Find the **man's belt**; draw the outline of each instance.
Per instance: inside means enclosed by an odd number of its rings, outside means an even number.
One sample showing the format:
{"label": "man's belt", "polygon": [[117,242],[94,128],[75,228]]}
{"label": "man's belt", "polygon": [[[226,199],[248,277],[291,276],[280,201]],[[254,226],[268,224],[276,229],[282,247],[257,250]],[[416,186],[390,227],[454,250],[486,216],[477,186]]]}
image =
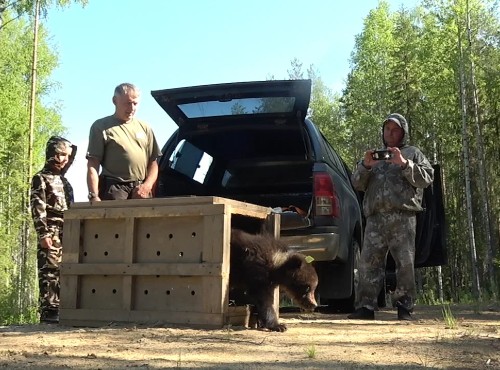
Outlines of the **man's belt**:
{"label": "man's belt", "polygon": [[127,181],[120,181],[111,177],[103,176],[103,178],[106,183],[106,185],[121,185],[131,187],[135,187],[140,185],[144,182],[143,180]]}

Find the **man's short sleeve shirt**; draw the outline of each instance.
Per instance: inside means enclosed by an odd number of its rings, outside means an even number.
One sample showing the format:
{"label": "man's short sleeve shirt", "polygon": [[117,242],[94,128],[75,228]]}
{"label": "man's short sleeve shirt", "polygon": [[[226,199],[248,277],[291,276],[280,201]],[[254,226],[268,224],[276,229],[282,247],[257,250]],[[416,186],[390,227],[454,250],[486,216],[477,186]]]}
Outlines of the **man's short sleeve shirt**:
{"label": "man's short sleeve shirt", "polygon": [[99,160],[102,168],[102,175],[117,179],[124,182],[131,181],[144,180],[147,174],[147,169],[150,162],[154,160],[161,154],[152,130],[148,124],[139,120],[134,118],[124,123],[120,121],[113,116],[109,116],[98,120],[91,126],[89,137],[89,144],[87,153],[87,157],[93,157]]}

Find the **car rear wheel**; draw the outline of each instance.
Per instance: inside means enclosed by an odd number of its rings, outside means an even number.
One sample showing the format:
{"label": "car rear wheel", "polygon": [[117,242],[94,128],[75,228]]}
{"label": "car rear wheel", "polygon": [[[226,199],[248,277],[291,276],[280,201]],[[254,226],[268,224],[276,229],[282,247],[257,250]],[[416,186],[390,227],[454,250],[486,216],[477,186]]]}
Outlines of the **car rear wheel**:
{"label": "car rear wheel", "polygon": [[355,300],[355,296],[359,280],[359,274],[360,252],[360,245],[358,241],[353,237],[351,244],[351,250],[353,254],[352,275],[352,287],[351,294],[348,298],[340,299],[327,299],[325,303],[328,307],[328,311],[347,313],[353,312],[354,308]]}

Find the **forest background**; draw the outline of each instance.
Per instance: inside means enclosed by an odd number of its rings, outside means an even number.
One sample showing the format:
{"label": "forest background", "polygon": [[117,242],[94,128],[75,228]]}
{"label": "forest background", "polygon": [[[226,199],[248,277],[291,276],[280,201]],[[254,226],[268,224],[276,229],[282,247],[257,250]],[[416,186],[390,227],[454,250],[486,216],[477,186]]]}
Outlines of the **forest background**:
{"label": "forest background", "polygon": [[[349,165],[353,167],[366,149],[380,146],[380,119],[393,111],[401,112],[409,121],[411,142],[421,148],[431,161],[441,164],[446,216],[448,262],[447,266],[417,270],[420,303],[485,301],[498,300],[499,288],[500,193],[494,190],[500,186],[500,53],[500,23],[497,0],[423,0],[416,8],[392,11],[384,0],[365,17],[363,31],[356,36],[345,87],[342,91],[334,91],[322,80],[320,72],[312,65],[304,69],[301,61],[294,58],[287,70],[288,78],[310,78],[313,82],[310,116]],[[3,129],[0,144],[0,324],[36,322],[37,314],[36,241],[29,210],[29,182],[34,170],[43,166],[45,145],[49,135],[65,133],[58,105],[46,99],[57,85],[51,76],[58,63],[58,56],[50,47],[47,30],[36,22],[35,3],[39,4],[42,16],[53,5],[66,6],[72,3],[86,4],[88,0],[18,0],[0,0],[0,125]],[[35,50],[34,29],[38,30]]]}

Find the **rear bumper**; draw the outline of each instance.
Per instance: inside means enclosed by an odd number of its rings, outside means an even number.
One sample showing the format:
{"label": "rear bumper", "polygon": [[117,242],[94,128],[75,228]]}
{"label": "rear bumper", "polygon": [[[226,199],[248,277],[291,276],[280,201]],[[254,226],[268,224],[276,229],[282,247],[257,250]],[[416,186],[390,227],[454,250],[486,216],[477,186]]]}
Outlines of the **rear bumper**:
{"label": "rear bumper", "polygon": [[317,261],[331,261],[335,260],[341,262],[346,262],[348,259],[348,252],[346,248],[341,248],[340,237],[338,232],[338,228],[326,228],[323,230],[311,230],[311,233],[298,235],[283,235],[279,238],[288,245],[291,250],[303,253],[312,257]]}

